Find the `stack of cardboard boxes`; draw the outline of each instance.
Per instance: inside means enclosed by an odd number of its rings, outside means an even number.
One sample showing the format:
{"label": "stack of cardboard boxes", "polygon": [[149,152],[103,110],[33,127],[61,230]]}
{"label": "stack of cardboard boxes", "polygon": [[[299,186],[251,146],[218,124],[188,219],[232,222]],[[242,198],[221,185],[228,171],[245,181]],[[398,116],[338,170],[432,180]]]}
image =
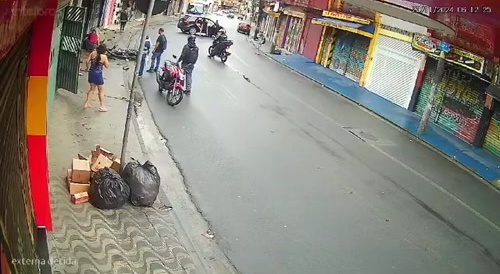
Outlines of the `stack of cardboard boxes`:
{"label": "stack of cardboard boxes", "polygon": [[76,204],[84,203],[89,201],[89,193],[92,182],[93,173],[103,168],[107,167],[113,169],[118,172],[120,172],[121,166],[120,161],[114,154],[107,150],[100,147],[100,145],[96,145],[94,150],[91,151],[91,155],[89,157],[85,157],[79,153],[78,158],[72,159],[72,168],[67,170],[67,183],[72,202]]}

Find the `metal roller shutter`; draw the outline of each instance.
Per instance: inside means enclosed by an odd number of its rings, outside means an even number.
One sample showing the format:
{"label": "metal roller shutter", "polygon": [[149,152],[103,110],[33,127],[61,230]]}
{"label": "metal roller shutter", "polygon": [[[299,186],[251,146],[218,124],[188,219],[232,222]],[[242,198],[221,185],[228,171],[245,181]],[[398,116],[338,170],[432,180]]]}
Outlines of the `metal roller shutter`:
{"label": "metal roller shutter", "polygon": [[490,122],[483,146],[483,148],[495,155],[499,157],[500,157],[500,106],[497,106]]}
{"label": "metal roller shutter", "polygon": [[424,57],[424,55],[412,49],[411,44],[403,41],[383,36],[381,36],[378,42],[373,62],[371,75],[368,80],[366,88],[374,93],[403,108],[408,108],[412,95],[420,66],[420,62]]}
{"label": "metal roller shutter", "polygon": [[363,71],[370,42],[370,38],[343,31],[339,31],[336,37],[333,55],[333,59],[330,68],[340,74],[345,76],[350,79],[358,82],[360,79]]}
{"label": "metal roller shutter", "polygon": [[[485,100],[485,90],[488,84],[480,80],[476,77],[456,66],[448,64],[445,67],[443,79],[435,99],[435,104],[431,114],[432,121],[461,139],[471,144],[476,136]],[[426,67],[426,73],[421,91],[418,98],[416,112],[422,115],[424,109],[428,99],[435,69],[437,65],[437,61],[429,58]]]}
{"label": "metal roller shutter", "polygon": [[344,75],[347,67],[348,59],[349,61],[350,52],[354,43],[354,35],[350,35],[350,33],[342,31],[339,31],[336,36],[333,54],[333,59],[330,68],[340,74]]}

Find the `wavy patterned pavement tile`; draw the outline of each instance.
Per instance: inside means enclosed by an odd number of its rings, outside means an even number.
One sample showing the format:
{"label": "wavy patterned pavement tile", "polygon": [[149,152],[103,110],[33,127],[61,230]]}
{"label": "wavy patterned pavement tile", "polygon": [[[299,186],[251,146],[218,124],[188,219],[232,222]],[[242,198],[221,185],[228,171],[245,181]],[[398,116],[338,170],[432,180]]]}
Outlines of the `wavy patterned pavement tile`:
{"label": "wavy patterned pavement tile", "polygon": [[53,273],[76,274],[115,274],[163,274],[172,273],[179,274],[184,273],[195,274],[196,270],[189,254],[178,239],[174,224],[167,211],[160,208],[143,208],[127,205],[117,210],[100,210],[95,208],[89,203],[75,205],[71,203],[64,178],[60,176],[51,176],[51,186],[52,206],[54,218],[54,231],[50,233],[50,251],[53,259],[71,258],[75,263],[71,265],[58,264],[53,266]]}

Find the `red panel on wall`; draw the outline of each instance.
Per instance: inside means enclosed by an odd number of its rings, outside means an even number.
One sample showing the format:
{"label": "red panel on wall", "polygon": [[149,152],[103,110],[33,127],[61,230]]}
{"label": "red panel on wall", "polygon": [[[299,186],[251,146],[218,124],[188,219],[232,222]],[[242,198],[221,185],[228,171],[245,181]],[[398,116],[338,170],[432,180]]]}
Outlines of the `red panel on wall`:
{"label": "red panel on wall", "polygon": [[47,38],[52,36],[55,19],[55,12],[57,9],[58,2],[53,0],[48,0],[46,7],[46,11],[38,16],[34,23],[30,59],[29,76],[48,76],[48,72],[50,63],[52,44],[52,39]]}
{"label": "red panel on wall", "polygon": [[303,54],[306,57],[312,60],[315,60],[321,37],[323,29],[323,26],[318,25],[314,24],[311,23],[311,18],[307,18],[306,25],[307,28],[304,29],[303,38],[305,41],[304,49]]}
{"label": "red panel on wall", "polygon": [[31,184],[32,198],[35,214],[35,218],[37,226],[45,226],[48,231],[53,231],[50,197],[49,189],[48,152],[47,136],[28,136],[28,155],[30,178]]}
{"label": "red panel on wall", "polygon": [[11,274],[8,263],[8,260],[6,254],[5,254],[0,242],[0,273],[3,274]]}
{"label": "red panel on wall", "polygon": [[491,58],[494,56],[496,39],[495,34],[495,29],[491,28],[491,27],[474,22],[460,16],[446,13],[440,13],[433,16],[438,20],[448,25],[457,31],[457,37],[449,37],[436,32],[432,33],[436,38],[444,40],[456,46],[460,47],[484,57]]}
{"label": "red panel on wall", "polygon": [[312,8],[320,10],[327,10],[328,8],[328,6],[329,0],[311,0],[310,3],[309,7]]}

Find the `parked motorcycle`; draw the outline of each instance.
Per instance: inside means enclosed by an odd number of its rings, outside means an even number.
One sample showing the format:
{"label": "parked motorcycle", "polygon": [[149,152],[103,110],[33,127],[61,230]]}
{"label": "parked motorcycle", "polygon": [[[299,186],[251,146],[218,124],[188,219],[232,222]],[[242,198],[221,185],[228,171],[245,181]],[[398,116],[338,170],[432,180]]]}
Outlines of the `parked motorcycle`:
{"label": "parked motorcycle", "polygon": [[[229,48],[233,45],[233,41],[231,40],[227,40],[220,42],[223,46],[219,53],[215,55],[215,56],[219,57],[222,63],[224,63],[226,62],[229,55],[231,55],[230,51],[229,53]],[[210,55],[211,55],[213,50],[215,49],[216,44],[212,44],[208,49],[209,56]]]}
{"label": "parked motorcycle", "polygon": [[[184,95],[185,89],[185,73],[184,71],[177,62],[167,60],[162,68],[156,75],[156,80],[158,84],[159,92],[162,93],[166,92],[166,100],[169,105],[172,106],[178,105],[182,100]],[[173,55],[173,59],[177,60],[177,56]]]}

